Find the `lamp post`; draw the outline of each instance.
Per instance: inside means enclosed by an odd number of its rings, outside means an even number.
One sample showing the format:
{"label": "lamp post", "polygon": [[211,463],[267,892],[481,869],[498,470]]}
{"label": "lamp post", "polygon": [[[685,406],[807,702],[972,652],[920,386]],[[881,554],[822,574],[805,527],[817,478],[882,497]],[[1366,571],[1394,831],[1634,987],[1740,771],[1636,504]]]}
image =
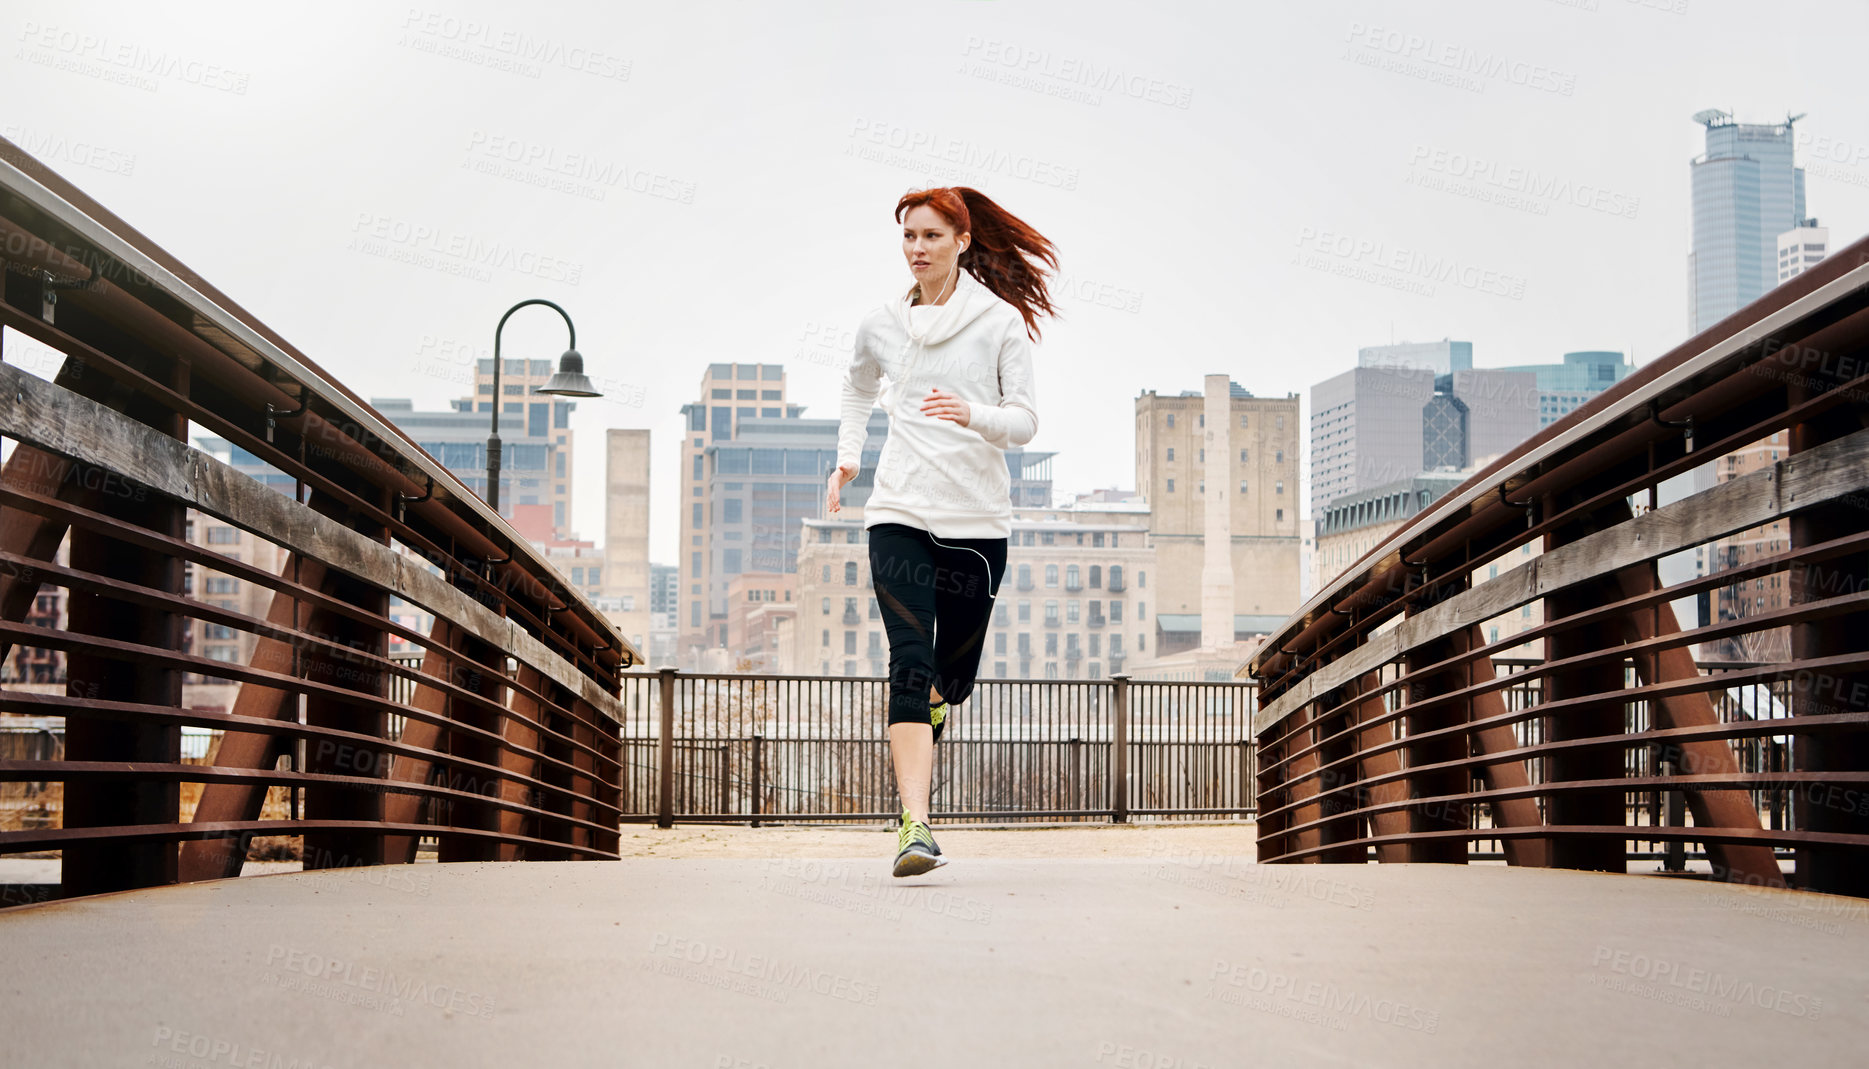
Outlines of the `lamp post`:
{"label": "lamp post", "polygon": [[502,445],[498,427],[503,408],[500,380],[503,363],[501,355],[501,333],[508,319],[518,310],[529,305],[544,305],[553,309],[565,320],[570,338],[568,348],[561,356],[558,370],[545,385],[535,388],[534,394],[574,397],[601,397],[583,370],[583,359],[575,346],[575,327],[564,309],[552,301],[541,299],[527,299],[513,306],[502,316],[496,329],[493,376],[493,394],[490,435],[487,445],[487,501],[497,515],[499,508],[499,479]]}

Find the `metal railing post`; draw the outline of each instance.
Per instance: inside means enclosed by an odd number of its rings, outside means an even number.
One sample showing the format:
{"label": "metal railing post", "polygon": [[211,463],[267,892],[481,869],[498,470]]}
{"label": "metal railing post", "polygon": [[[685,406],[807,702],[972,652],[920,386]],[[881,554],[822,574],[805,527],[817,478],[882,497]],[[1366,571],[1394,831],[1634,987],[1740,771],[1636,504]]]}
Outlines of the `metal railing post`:
{"label": "metal railing post", "polygon": [[762,734],[755,732],[751,738],[751,763],[750,812],[752,816],[751,827],[758,827],[760,823],[762,784]]}
{"label": "metal railing post", "polygon": [[1128,741],[1128,686],[1130,678],[1126,673],[1117,673],[1110,678],[1113,690],[1112,707],[1112,747],[1109,765],[1111,781],[1110,786],[1111,821],[1115,823],[1126,822],[1129,814],[1127,745]]}
{"label": "metal railing post", "polygon": [[674,774],[673,737],[676,667],[665,666],[658,669],[660,694],[657,823],[662,828],[673,827],[673,778]]}

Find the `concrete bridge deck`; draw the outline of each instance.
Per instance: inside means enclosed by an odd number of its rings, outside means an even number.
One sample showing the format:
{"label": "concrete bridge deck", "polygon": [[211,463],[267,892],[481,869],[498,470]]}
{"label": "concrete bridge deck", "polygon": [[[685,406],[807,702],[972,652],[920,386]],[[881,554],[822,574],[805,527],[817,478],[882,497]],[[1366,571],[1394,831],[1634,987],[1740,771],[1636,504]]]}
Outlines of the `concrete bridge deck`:
{"label": "concrete bridge deck", "polygon": [[[887,878],[873,831],[817,858],[637,857],[609,863],[428,865],[273,875],[56,902],[0,913],[8,964],[0,1065],[254,1066],[397,1065],[848,1066],[909,1063],[1162,1069],[1254,1065],[1860,1064],[1869,1025],[1869,906],[1855,900],[1664,879],[1471,866],[1254,866],[1245,834],[1240,854],[1165,845],[1103,857],[1000,858],[1047,833],[1023,833],[913,881]],[[993,833],[955,831],[942,838],[951,855]]]}

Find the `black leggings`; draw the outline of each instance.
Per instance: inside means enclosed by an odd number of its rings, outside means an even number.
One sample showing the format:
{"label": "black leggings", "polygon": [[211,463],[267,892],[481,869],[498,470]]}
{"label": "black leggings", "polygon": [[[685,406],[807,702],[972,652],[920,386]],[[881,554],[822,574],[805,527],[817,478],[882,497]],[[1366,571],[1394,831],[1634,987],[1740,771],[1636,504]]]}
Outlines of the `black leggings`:
{"label": "black leggings", "polygon": [[871,576],[890,644],[888,723],[930,722],[929,688],[931,684],[951,706],[964,701],[973,690],[997,591],[1004,574],[1008,540],[1004,538],[937,538],[924,529],[886,522],[868,529]]}

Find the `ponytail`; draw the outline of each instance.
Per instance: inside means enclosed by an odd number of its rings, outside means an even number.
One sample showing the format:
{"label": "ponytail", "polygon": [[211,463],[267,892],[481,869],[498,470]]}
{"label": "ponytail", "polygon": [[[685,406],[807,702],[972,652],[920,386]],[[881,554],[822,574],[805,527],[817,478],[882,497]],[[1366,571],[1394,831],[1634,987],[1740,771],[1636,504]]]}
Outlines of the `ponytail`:
{"label": "ponytail", "polygon": [[1041,315],[1058,316],[1047,289],[1047,278],[1040,265],[1047,265],[1055,274],[1058,263],[1054,244],[982,193],[969,187],[940,187],[907,193],[899,201],[895,215],[899,223],[912,208],[927,204],[945,218],[957,233],[971,233],[972,241],[959,257],[959,266],[1021,313],[1031,340],[1038,340],[1037,318]]}

